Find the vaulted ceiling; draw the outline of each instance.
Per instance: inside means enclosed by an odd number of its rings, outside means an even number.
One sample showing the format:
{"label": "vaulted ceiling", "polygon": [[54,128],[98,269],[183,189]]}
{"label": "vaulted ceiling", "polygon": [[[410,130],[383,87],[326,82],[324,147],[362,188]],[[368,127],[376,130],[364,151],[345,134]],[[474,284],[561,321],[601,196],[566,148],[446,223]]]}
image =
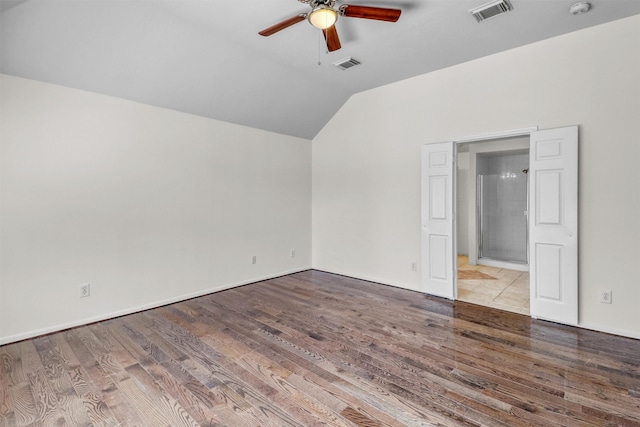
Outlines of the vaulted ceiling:
{"label": "vaulted ceiling", "polygon": [[[308,5],[296,0],[1,0],[1,72],[7,74],[99,93],[311,140],[351,96],[355,93],[537,41],[640,13],[640,0],[591,0],[592,9],[589,13],[573,16],[568,11],[574,0],[511,0],[515,10],[481,23],[476,22],[467,10],[484,4],[488,0],[346,0],[338,3],[403,9],[398,23],[342,17],[336,23],[342,46],[340,50],[327,54],[322,32],[304,21],[268,37],[258,35],[259,31],[283,20],[310,10]],[[344,72],[332,64],[347,57],[356,58],[362,64]]]}

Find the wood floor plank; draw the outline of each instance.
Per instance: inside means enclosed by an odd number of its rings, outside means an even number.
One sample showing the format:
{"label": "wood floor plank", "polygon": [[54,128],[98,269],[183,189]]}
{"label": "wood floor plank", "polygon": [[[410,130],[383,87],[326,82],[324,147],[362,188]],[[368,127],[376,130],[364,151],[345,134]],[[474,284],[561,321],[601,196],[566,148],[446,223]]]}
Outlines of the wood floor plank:
{"label": "wood floor plank", "polygon": [[[271,401],[276,400],[278,390],[270,383],[262,380],[247,369],[225,356],[219,343],[212,341],[207,337],[203,337],[202,342],[207,344],[212,348],[216,348],[216,353],[210,356],[217,364],[217,376],[227,383],[232,385],[234,389],[241,389],[245,400],[249,404],[252,412],[257,407],[267,419],[272,418],[271,412],[278,412],[279,424],[286,422],[292,425],[299,425],[294,420],[289,418],[289,415],[294,415],[300,412],[296,406],[287,407],[288,411],[281,411],[271,405],[267,405],[261,395],[267,396]],[[186,328],[189,328],[189,324],[185,323],[185,320],[179,317],[174,317],[168,314],[176,323],[181,325]],[[304,421],[308,424],[312,425],[308,415]]]}
{"label": "wood floor plank", "polygon": [[[500,405],[499,401],[495,400],[495,405],[497,406],[497,410],[507,411],[507,412],[511,410],[510,405]],[[395,369],[395,372],[401,372],[405,371],[401,365],[396,366],[398,367],[387,367],[387,369]],[[486,403],[489,399],[477,393],[472,396],[476,399],[483,399]],[[355,354],[354,360],[356,364],[359,359],[363,359],[364,354]],[[412,378],[408,378],[409,381],[413,381],[415,382],[417,378],[414,375]],[[377,363],[382,365],[382,358]],[[452,385],[449,381],[448,385],[451,387]]]}
{"label": "wood floor plank", "polygon": [[347,277],[309,270],[46,336],[0,347],[0,427],[54,425],[101,426],[338,426],[342,427],[417,426],[640,426],[640,341],[536,320],[524,316],[438,298]]}
{"label": "wood floor plank", "polygon": [[[209,391],[205,389],[195,394],[191,390],[194,383],[199,384],[195,379],[177,365],[158,347],[154,345],[144,336],[127,324],[117,336],[122,340],[126,339],[124,333],[130,334],[131,341],[127,348],[133,349],[135,345],[133,341],[139,345],[135,352],[140,364],[153,380],[155,384],[163,390],[183,408],[188,411],[198,425],[208,425],[220,422],[210,408],[214,405],[210,404]],[[119,330],[124,325],[116,325]],[[204,395],[206,399],[199,399]]]}
{"label": "wood floor plank", "polygon": [[[36,422],[38,418],[38,414],[35,401],[29,384],[26,380],[24,383],[12,384],[9,390],[12,397],[14,411],[11,417],[15,423],[16,426],[26,426]],[[5,422],[8,423],[10,418],[6,417]]]}
{"label": "wood floor plank", "polygon": [[81,409],[76,407],[80,413],[69,416],[84,418],[85,414],[90,420],[92,426],[109,427],[116,426],[119,424],[114,417],[110,409],[107,405],[101,392],[90,378],[87,372],[82,366],[71,347],[69,341],[64,338],[65,334],[52,334],[47,337],[50,344],[52,356],[56,358],[58,363],[62,365],[73,389],[81,404],[84,409],[84,414]]}
{"label": "wood floor plank", "polygon": [[[101,365],[95,355],[86,347],[84,342],[77,333],[81,328],[64,332],[64,338],[68,343],[80,366],[74,373],[74,383],[76,387],[80,386],[85,390],[82,394],[89,416],[96,422],[94,417],[106,412],[112,414],[118,424],[124,425],[139,426],[143,425],[138,409],[130,404],[125,396],[118,388],[115,381]],[[93,412],[97,408],[100,412]]]}
{"label": "wood floor plank", "polygon": [[[10,387],[14,386],[15,371],[20,369],[20,362],[16,344],[6,345],[6,351],[0,352],[0,427],[5,427],[11,425],[16,425],[14,406],[12,393],[10,393]],[[14,376],[12,379],[12,373]]]}
{"label": "wood floor plank", "polygon": [[51,390],[51,397],[55,402],[65,421],[65,425],[84,426],[91,426],[92,423],[84,407],[82,399],[77,395],[73,387],[73,383],[67,373],[67,366],[64,359],[51,343],[48,336],[33,341],[41,358],[44,368],[45,379],[49,385]]}
{"label": "wood floor plank", "polygon": [[[387,425],[393,425],[393,420],[379,412],[372,414],[373,408],[367,406],[364,410],[361,406],[366,406],[347,395],[341,394],[337,388],[308,370],[302,368],[298,369],[299,375],[285,368],[281,364],[277,364],[278,358],[268,356],[277,354],[265,352],[260,353],[245,344],[235,340],[223,330],[218,330],[213,332],[219,341],[235,345],[234,352],[234,357],[250,371],[255,372],[257,376],[264,378],[268,382],[272,382],[275,388],[281,388],[287,392],[290,392],[289,386],[296,390],[307,390],[306,394],[311,394],[320,401],[329,403],[324,403],[334,411],[344,411],[351,403],[355,406],[361,405],[360,411],[366,413],[369,419],[383,418]],[[248,361],[244,362],[248,359],[253,360],[255,364]]]}
{"label": "wood floor plank", "polygon": [[[213,411],[219,410],[219,405],[227,405],[227,412],[232,412],[238,417],[245,420],[248,425],[255,422],[255,418],[260,418],[259,414],[263,414],[264,421],[268,421],[271,409],[263,410],[252,405],[251,401],[256,392],[247,385],[244,378],[234,376],[228,369],[220,363],[221,355],[211,347],[180,327],[178,323],[168,323],[162,318],[156,318],[157,325],[164,325],[166,335],[176,343],[181,343],[190,354],[192,360],[210,372],[213,380],[210,385],[218,396],[218,403]],[[286,421],[286,414],[282,414],[281,423]],[[296,425],[288,421],[287,425]]]}

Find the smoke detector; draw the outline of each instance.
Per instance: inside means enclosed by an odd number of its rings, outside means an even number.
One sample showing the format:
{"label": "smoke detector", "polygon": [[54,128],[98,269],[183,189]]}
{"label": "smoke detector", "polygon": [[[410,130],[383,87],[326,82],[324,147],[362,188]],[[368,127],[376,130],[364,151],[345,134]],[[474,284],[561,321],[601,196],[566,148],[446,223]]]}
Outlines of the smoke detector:
{"label": "smoke detector", "polygon": [[513,10],[513,6],[511,4],[509,0],[495,0],[480,6],[469,10],[469,13],[471,13],[478,23],[490,18],[494,17]]}
{"label": "smoke detector", "polygon": [[588,12],[589,11],[591,6],[590,3],[586,2],[579,2],[574,4],[569,8],[569,12],[573,15],[576,15]]}
{"label": "smoke detector", "polygon": [[360,62],[350,57],[341,60],[334,63],[333,64],[333,65],[342,70],[346,70],[358,65],[360,65]]}

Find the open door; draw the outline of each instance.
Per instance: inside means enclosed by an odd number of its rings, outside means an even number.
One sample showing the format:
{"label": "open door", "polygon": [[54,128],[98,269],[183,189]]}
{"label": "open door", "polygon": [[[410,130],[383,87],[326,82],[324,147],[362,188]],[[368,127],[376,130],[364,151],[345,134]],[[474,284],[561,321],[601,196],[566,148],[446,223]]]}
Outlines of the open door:
{"label": "open door", "polygon": [[578,126],[532,132],[530,144],[530,309],[532,317],[573,325],[578,323],[578,180]]}
{"label": "open door", "polygon": [[422,283],[422,292],[451,299],[455,299],[456,259],[455,253],[453,200],[455,196],[455,185],[454,181],[455,173],[455,142],[445,142],[443,143],[429,144],[422,146],[422,205],[421,209],[422,223],[421,241],[422,253],[421,259]]}

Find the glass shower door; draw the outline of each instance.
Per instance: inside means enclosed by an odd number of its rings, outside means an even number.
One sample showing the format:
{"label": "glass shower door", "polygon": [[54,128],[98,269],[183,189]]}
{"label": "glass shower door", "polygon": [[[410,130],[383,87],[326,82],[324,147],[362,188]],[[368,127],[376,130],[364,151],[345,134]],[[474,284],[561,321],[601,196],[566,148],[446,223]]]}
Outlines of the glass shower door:
{"label": "glass shower door", "polygon": [[527,245],[527,174],[520,172],[516,173],[506,172],[507,173],[479,175],[478,185],[479,241],[479,257],[502,261],[526,264],[528,262]]}

